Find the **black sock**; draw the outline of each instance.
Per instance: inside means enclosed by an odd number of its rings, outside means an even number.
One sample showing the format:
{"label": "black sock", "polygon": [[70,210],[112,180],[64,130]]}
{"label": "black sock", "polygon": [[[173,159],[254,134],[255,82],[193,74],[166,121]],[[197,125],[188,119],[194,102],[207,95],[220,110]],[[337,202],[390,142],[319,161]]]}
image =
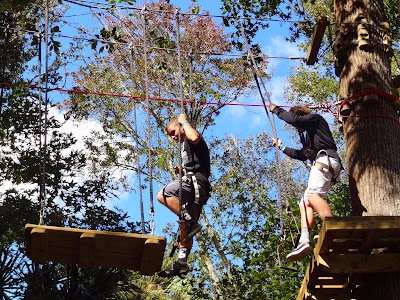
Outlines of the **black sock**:
{"label": "black sock", "polygon": [[181,262],[187,263],[187,261],[190,251],[191,250],[185,247],[181,247],[180,249],[179,247],[178,254],[178,261]]}

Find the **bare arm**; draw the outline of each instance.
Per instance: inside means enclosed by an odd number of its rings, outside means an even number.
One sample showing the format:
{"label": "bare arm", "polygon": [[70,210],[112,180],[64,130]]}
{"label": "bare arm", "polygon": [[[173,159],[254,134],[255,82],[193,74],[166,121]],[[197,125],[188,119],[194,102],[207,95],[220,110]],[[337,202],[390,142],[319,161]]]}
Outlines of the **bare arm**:
{"label": "bare arm", "polygon": [[193,144],[198,144],[200,140],[201,136],[199,132],[193,128],[187,120],[187,116],[185,114],[181,114],[178,118],[178,120],[184,130],[187,140]]}

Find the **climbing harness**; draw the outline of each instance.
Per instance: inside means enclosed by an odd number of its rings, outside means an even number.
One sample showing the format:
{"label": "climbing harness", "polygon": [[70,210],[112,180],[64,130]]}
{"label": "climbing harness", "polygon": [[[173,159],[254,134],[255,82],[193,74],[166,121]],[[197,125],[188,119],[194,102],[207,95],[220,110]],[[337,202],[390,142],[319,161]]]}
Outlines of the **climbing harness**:
{"label": "climbing harness", "polygon": [[199,205],[200,195],[199,187],[195,173],[191,172],[186,172],[184,176],[182,177],[182,181],[191,182],[194,188],[195,194],[195,202],[198,206]]}

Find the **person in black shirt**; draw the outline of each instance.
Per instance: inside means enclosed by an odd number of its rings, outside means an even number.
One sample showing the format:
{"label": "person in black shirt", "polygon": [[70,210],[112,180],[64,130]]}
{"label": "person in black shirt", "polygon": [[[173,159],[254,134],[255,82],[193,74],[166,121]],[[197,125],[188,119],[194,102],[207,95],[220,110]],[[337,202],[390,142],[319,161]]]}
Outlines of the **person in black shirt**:
{"label": "person in black shirt", "polygon": [[313,227],[314,219],[314,211],[316,211],[321,219],[332,216],[332,212],[326,200],[329,190],[336,182],[342,168],[341,162],[337,152],[337,148],[327,122],[320,114],[312,114],[308,107],[300,106],[292,107],[289,112],[271,103],[268,109],[275,114],[281,119],[287,123],[293,126],[298,130],[303,148],[298,150],[284,146],[279,138],[273,140],[273,144],[278,146],[289,157],[303,161],[309,160],[312,165],[308,181],[308,186],[302,198],[299,203],[301,218],[301,234],[298,244],[294,250],[288,254],[287,260],[299,260],[312,250],[310,244],[309,233]]}
{"label": "person in black shirt", "polygon": [[[165,186],[157,195],[157,200],[177,215],[181,217],[179,221],[179,229],[178,260],[174,262],[172,268],[161,272],[160,276],[164,277],[179,276],[188,273],[189,269],[187,262],[188,256],[193,244],[193,238],[202,228],[198,221],[202,208],[206,203],[210,195],[211,187],[209,182],[210,170],[210,157],[208,147],[204,139],[199,132],[192,127],[188,121],[186,115],[182,114],[177,118],[174,118],[168,123],[166,128],[169,136],[174,140],[182,142],[182,161],[183,165],[177,169],[178,178]],[[180,194],[182,199],[179,201]]]}

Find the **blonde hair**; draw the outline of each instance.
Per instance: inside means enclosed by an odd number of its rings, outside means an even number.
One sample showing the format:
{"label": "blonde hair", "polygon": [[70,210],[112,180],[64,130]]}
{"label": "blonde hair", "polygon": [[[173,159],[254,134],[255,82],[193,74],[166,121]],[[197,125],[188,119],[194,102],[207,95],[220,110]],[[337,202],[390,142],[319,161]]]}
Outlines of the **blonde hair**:
{"label": "blonde hair", "polygon": [[303,116],[311,113],[311,111],[308,107],[304,106],[293,106],[295,107],[291,107],[289,111],[290,112],[296,115]]}

